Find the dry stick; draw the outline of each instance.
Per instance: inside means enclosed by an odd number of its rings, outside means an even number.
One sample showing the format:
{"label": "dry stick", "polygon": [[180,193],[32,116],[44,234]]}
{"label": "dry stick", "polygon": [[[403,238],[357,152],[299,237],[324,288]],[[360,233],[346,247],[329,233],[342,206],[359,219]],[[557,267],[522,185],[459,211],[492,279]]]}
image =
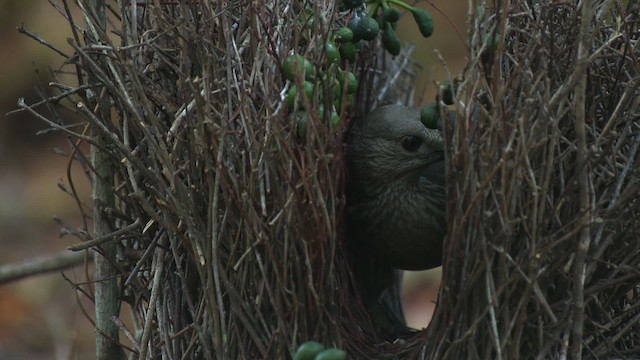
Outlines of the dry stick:
{"label": "dry stick", "polygon": [[108,234],[102,236],[82,243],[69,246],[67,249],[73,251],[79,251],[111,241],[119,239],[118,237],[136,229],[142,225],[141,219],[137,219],[134,223]]}
{"label": "dry stick", "polygon": [[[110,261],[115,258],[116,244],[112,242],[104,245],[101,250],[94,253],[95,273],[95,298],[96,336],[96,358],[100,360],[115,359],[120,359],[123,355],[118,344],[119,329],[111,319],[118,316],[119,310],[119,293],[116,270]],[[100,149],[109,145],[109,138],[102,135],[96,124],[109,121],[110,109],[108,98],[104,98],[104,93],[97,99],[97,106],[94,110],[97,115],[98,121],[93,125],[91,137],[95,139],[96,146],[91,146],[91,165],[94,170],[92,196],[94,200],[93,208],[94,220],[94,235],[99,238],[112,232],[109,216],[102,210],[106,208],[113,208],[115,204],[115,197],[113,189],[114,166],[108,152]],[[105,0],[91,0],[86,3],[82,1],[77,3],[83,11],[85,23],[91,35],[86,37],[86,41],[93,42],[98,40],[96,26],[106,28]],[[90,84],[95,91],[103,87],[91,72],[89,78]],[[92,19],[91,14],[95,15],[96,23]]]}
{"label": "dry stick", "polygon": [[[82,91],[89,89],[89,86],[84,85],[79,87],[74,87],[66,89],[61,93],[57,95],[49,97],[33,104],[28,107],[35,108],[41,105],[47,104],[56,103],[73,95]],[[12,110],[4,114],[7,116],[27,110],[28,109],[22,108]],[[48,86],[57,87],[57,84],[51,81]],[[76,126],[76,124],[70,126]]]}
{"label": "dry stick", "polygon": [[590,193],[589,189],[590,179],[588,165],[588,151],[586,141],[586,128],[585,111],[587,83],[586,75],[592,38],[590,29],[592,18],[592,1],[586,0],[582,2],[580,38],[578,46],[577,59],[578,69],[584,69],[580,73],[574,72],[578,80],[575,90],[575,110],[576,120],[575,124],[577,153],[576,160],[580,165],[578,170],[579,204],[581,215],[579,240],[574,259],[573,270],[573,298],[574,302],[573,313],[573,325],[571,335],[571,359],[580,360],[582,355],[582,340],[584,328],[584,306],[585,261],[590,244],[591,233],[589,224],[591,215],[590,206]]}
{"label": "dry stick", "polygon": [[20,26],[15,29],[20,33],[25,35],[33,39],[39,43],[49,48],[60,55],[66,59],[67,59],[71,58],[61,50],[55,47],[42,38],[35,34],[28,31],[24,28],[24,24],[21,24]]}
{"label": "dry stick", "polygon": [[0,266],[0,285],[19,280],[31,276],[44,274],[68,268],[76,265],[82,263],[85,258],[85,252],[73,253],[66,251],[55,254],[43,256],[38,258],[31,259],[24,261]]}
{"label": "dry stick", "polygon": [[154,314],[157,303],[158,294],[160,291],[161,280],[163,273],[164,259],[164,251],[162,246],[158,247],[153,261],[155,270],[151,295],[147,312],[145,315],[145,322],[141,342],[140,340],[141,350],[138,357],[139,360],[145,360],[149,346],[149,340],[152,332],[151,327],[154,320]]}
{"label": "dry stick", "polygon": [[123,322],[118,318],[114,316],[112,319],[111,319],[120,330],[127,338],[132,344],[135,350],[139,352],[140,350],[141,352],[141,347],[134,335],[131,332]]}
{"label": "dry stick", "polygon": [[140,259],[136,264],[133,270],[132,270],[124,283],[124,287],[130,285],[133,279],[137,275],[139,271],[146,262],[146,260],[153,252],[159,240],[162,236],[166,234],[163,228],[157,234],[152,241],[145,251]]}

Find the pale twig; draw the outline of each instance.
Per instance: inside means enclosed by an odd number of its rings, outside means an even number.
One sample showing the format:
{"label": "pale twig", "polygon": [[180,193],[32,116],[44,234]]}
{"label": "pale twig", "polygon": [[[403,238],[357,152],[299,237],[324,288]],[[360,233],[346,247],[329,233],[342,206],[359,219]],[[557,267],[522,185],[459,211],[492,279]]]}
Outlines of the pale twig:
{"label": "pale twig", "polygon": [[118,240],[118,236],[124,235],[136,229],[142,225],[141,220],[137,218],[135,222],[127,226],[117,230],[109,234],[82,243],[69,246],[67,249],[71,251],[78,251],[90,248],[104,243],[109,241]]}
{"label": "pale twig", "polygon": [[82,263],[85,258],[85,253],[74,253],[65,251],[56,254],[48,255],[19,262],[0,266],[0,285],[19,280],[27,277],[49,273],[66,269]]}

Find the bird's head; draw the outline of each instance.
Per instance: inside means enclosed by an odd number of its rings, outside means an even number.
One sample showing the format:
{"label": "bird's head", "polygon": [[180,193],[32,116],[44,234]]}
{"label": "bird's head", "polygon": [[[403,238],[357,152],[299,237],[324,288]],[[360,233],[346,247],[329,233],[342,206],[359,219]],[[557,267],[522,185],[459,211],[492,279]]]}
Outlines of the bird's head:
{"label": "bird's head", "polygon": [[443,140],[439,131],[425,127],[420,120],[420,110],[416,108],[410,108],[398,105],[390,105],[381,107],[360,118],[356,119],[350,131],[347,143],[347,165],[355,181],[363,185],[369,183],[375,186],[381,186],[404,178],[409,179],[427,175],[431,170],[437,178],[443,177],[444,156],[443,147]]}

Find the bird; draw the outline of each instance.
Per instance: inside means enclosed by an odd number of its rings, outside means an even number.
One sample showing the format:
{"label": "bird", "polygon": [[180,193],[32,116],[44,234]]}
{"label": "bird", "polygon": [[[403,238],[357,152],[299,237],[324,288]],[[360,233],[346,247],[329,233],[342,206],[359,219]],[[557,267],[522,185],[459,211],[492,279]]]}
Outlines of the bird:
{"label": "bird", "polygon": [[365,304],[373,318],[375,324],[382,324],[383,330],[394,334],[403,333],[406,328],[400,297],[402,270],[425,270],[440,266],[442,262],[443,241],[447,231],[446,218],[446,181],[444,142],[440,130],[427,128],[420,120],[420,109],[398,105],[389,105],[380,107],[353,121],[347,134],[345,159],[347,176],[346,197],[346,223],[351,252],[354,257],[356,279],[358,279]]}

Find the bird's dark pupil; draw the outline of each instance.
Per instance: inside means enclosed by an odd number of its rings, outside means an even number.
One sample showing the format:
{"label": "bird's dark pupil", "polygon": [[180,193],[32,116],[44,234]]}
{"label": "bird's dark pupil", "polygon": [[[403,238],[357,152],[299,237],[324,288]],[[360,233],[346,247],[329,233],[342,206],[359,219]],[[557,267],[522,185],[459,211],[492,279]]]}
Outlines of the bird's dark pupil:
{"label": "bird's dark pupil", "polygon": [[404,149],[410,152],[414,152],[417,151],[421,144],[421,140],[419,137],[413,136],[404,136],[402,140],[402,145]]}

